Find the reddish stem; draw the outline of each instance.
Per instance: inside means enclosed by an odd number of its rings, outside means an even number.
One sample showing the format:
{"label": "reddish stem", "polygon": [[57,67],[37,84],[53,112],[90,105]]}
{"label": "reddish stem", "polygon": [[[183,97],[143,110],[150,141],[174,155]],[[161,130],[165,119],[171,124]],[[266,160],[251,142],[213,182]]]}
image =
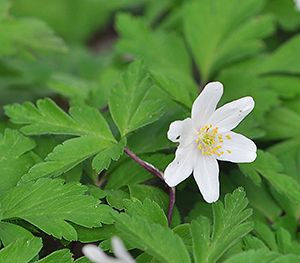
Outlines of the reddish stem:
{"label": "reddish stem", "polygon": [[[153,165],[146,162],[142,160],[138,157],[125,146],[124,151],[135,161],[142,167],[157,177],[164,182],[165,182],[164,178],[163,177],[163,171],[160,170],[153,166]],[[175,201],[175,187],[170,187],[167,185],[169,189],[169,204],[167,217],[169,226],[170,226],[171,221],[173,213]]]}

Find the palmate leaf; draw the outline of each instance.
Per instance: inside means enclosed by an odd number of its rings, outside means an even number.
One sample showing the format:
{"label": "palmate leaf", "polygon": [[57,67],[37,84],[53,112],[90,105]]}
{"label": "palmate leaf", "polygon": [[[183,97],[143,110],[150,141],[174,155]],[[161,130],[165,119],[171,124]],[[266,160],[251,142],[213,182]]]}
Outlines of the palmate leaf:
{"label": "palmate leaf", "polygon": [[200,216],[197,221],[192,221],[191,226],[191,233],[193,240],[195,261],[198,263],[207,262],[216,262],[224,253],[226,251],[240,240],[244,236],[252,230],[252,222],[244,222],[252,213],[251,209],[244,210],[248,203],[248,201],[245,197],[245,193],[242,188],[239,188],[232,193],[225,196],[225,207],[220,200],[213,204],[213,211],[214,221],[212,233],[211,232],[211,227],[208,218]]}
{"label": "palmate leaf", "polygon": [[145,61],[151,72],[160,73],[164,75],[177,80],[184,85],[189,92],[198,92],[197,85],[192,75],[192,61],[183,40],[179,36],[174,33],[168,33],[160,30],[152,31],[143,18],[134,16],[128,13],[121,13],[116,16],[116,29],[118,32],[120,37],[116,44],[116,49],[123,54],[130,54],[136,57],[142,57]]}
{"label": "palmate leaf", "polygon": [[288,255],[281,255],[277,253],[269,251],[265,249],[261,249],[257,250],[251,250],[237,254],[231,257],[224,262],[225,263],[241,263],[239,262],[248,263],[266,262],[271,263],[289,263],[293,262],[294,263],[298,263],[300,262],[300,258],[297,256],[292,254]]}
{"label": "palmate leaf", "polygon": [[100,137],[91,135],[92,136],[84,136],[68,140],[54,148],[53,152],[48,155],[45,162],[42,162],[35,165],[29,170],[29,172],[22,177],[19,183],[22,184],[27,182],[33,180],[44,177],[55,177],[63,173],[68,171],[74,167],[88,158],[96,154],[100,151],[108,147],[113,147],[115,144],[110,141],[104,139]]}
{"label": "palmate leaf", "polygon": [[125,145],[126,145],[126,137],[123,137],[118,143],[110,147],[106,148],[96,155],[92,163],[93,168],[95,169],[97,173],[100,173],[103,169],[107,169],[109,166],[111,162],[111,160],[118,160],[123,153]]}
{"label": "palmate leaf", "polygon": [[[27,135],[56,134],[61,134],[77,136],[81,137],[70,139],[54,148],[53,152],[46,157],[46,162],[36,164],[22,179],[22,183],[39,178],[44,177],[57,176],[69,170],[90,157],[102,151],[107,148],[112,147],[106,151],[112,154],[106,154],[102,163],[99,161],[100,157],[98,156],[93,166],[97,171],[107,168],[110,162],[110,158],[117,160],[122,152],[126,142],[118,144],[111,132],[107,123],[99,111],[94,108],[86,106],[70,108],[69,115],[62,110],[50,99],[37,100],[37,108],[32,103],[26,102],[22,105],[18,104],[8,105],[5,107],[5,111],[12,121],[19,124],[27,124],[20,130]],[[119,150],[116,154],[114,150],[116,148]]]}
{"label": "palmate leaf", "polygon": [[279,193],[283,194],[292,200],[293,202],[300,203],[300,186],[295,179],[291,177],[284,174],[280,173],[282,170],[282,166],[274,156],[269,153],[264,152],[260,150],[257,152],[258,156],[254,162],[250,164],[238,164],[244,174],[253,177],[252,173],[257,175],[259,174],[266,178]]}
{"label": "palmate leaf", "polygon": [[35,142],[31,139],[14,130],[6,129],[4,136],[0,136],[0,194],[9,189],[15,186],[20,179],[28,170],[34,163],[34,160],[28,152],[35,147]]}
{"label": "palmate leaf", "polygon": [[266,225],[260,221],[256,221],[255,224],[254,233],[265,245],[267,247],[271,250],[283,254],[295,254],[299,256],[300,254],[300,245],[296,240],[292,240],[291,234],[285,229],[281,227],[275,232]]}
{"label": "palmate leaf", "polygon": [[63,184],[63,180],[57,179],[52,180],[47,178],[43,178],[35,182],[30,182],[24,185],[19,186],[12,189],[0,197],[0,201],[3,212],[3,220],[7,220],[15,218],[19,218],[25,220],[39,228],[43,231],[57,238],[64,238],[67,240],[77,240],[77,234],[75,230],[67,221],[69,221],[88,228],[101,226],[104,223],[112,223],[111,218],[109,214],[112,209],[108,206],[99,204],[99,200],[84,194],[88,188],[78,183],[73,183]]}
{"label": "palmate leaf", "polygon": [[26,102],[21,105],[16,103],[15,104],[4,106],[5,114],[9,117],[12,122],[20,124],[27,124],[20,129],[24,134],[29,135],[54,134],[61,134],[81,136],[84,135],[93,135],[101,137],[104,139],[116,142],[103,116],[94,108],[86,106],[69,108],[69,115],[60,108],[50,99],[46,97],[46,99],[37,101],[37,108],[31,102]]}
{"label": "palmate leaf", "polygon": [[300,34],[297,34],[282,45],[267,59],[258,67],[259,73],[263,74],[264,73],[287,73],[300,74],[300,53],[299,49],[300,41]]}
{"label": "palmate leaf", "polygon": [[259,13],[263,6],[265,1],[261,0],[247,0],[243,1],[233,0],[228,0],[206,1],[193,1],[188,3],[184,11],[184,33],[191,48],[205,84],[225,64],[244,58],[246,56],[253,55],[260,51],[263,47],[261,39],[270,35],[275,30],[271,16],[253,17]]}
{"label": "palmate leaf", "polygon": [[72,257],[72,253],[67,249],[61,249],[63,250],[58,250],[52,253],[46,257],[36,262],[39,263],[70,263],[74,262]]}
{"label": "palmate leaf", "polygon": [[0,42],[1,44],[0,57],[4,55],[10,55],[18,53],[20,51],[31,51],[47,53],[50,52],[66,52],[67,48],[65,44],[62,39],[55,35],[53,30],[43,21],[35,18],[23,18],[13,19],[8,15],[8,11],[9,7],[7,1],[1,1],[0,8],[0,12],[4,12],[5,16],[0,13]]}
{"label": "palmate leaf", "polygon": [[32,233],[24,228],[18,225],[11,223],[2,221],[1,223],[0,221],[0,238],[2,242],[3,245],[6,246],[13,242],[14,242],[21,238],[25,238],[30,239],[34,237]]}
{"label": "palmate leaf", "polygon": [[161,262],[166,263],[180,263],[184,262],[187,263],[191,262],[187,250],[179,236],[174,234],[167,226],[163,226],[159,224],[149,224],[145,218],[141,216],[135,216],[131,217],[124,213],[114,213],[113,217],[115,220],[116,228],[125,234],[126,240],[129,243],[133,246],[145,251],[156,258]]}
{"label": "palmate leaf", "polygon": [[147,95],[152,85],[147,69],[142,60],[138,59],[129,66],[128,69],[124,74],[122,78],[122,82],[115,85],[111,90],[109,97],[109,108],[113,118],[119,129],[121,136],[122,137],[131,132],[141,127],[151,123],[158,119],[162,114],[162,109],[164,105],[163,100],[147,100]]}
{"label": "palmate leaf", "polygon": [[127,199],[124,200],[125,210],[128,215],[132,217],[136,215],[141,216],[147,219],[147,220],[150,225],[153,223],[161,224],[163,226],[168,226],[168,223],[167,218],[164,212],[160,206],[154,201],[150,201],[149,199],[145,199],[143,203],[138,199],[136,198],[131,198],[131,200]]}
{"label": "palmate leaf", "polygon": [[17,241],[13,242],[6,247],[1,250],[0,251],[0,263],[16,262],[21,263],[27,263],[35,256],[36,256],[42,247],[42,242],[41,238],[34,237],[30,239],[24,238],[18,239]]}

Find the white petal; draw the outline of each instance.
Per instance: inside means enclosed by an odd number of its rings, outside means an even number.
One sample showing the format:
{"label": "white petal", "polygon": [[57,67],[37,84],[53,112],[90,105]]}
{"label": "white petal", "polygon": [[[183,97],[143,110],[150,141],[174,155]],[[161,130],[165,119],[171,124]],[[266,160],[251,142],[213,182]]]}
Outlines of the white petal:
{"label": "white petal", "polygon": [[207,121],[214,112],[219,101],[223,93],[223,85],[219,82],[211,82],[206,85],[203,90],[200,94],[196,99],[193,104],[191,113],[191,117],[194,121],[197,131],[198,129],[199,132],[200,128],[204,127]]}
{"label": "white petal", "polygon": [[180,142],[180,146],[184,147],[188,146],[191,142],[196,140],[197,138],[197,133],[193,120],[190,118],[186,118],[185,120],[181,121],[175,121],[171,123],[169,129],[167,133],[168,139],[176,143],[176,142]]}
{"label": "white petal", "polygon": [[[223,160],[232,162],[237,163],[241,163],[252,162],[256,159],[257,153],[256,155],[257,148],[254,142],[251,140],[240,134],[232,132],[229,132],[222,134],[223,139],[222,150],[225,153],[217,157],[218,160]],[[229,135],[231,139],[229,141],[226,137],[226,135]],[[230,153],[227,151],[229,149]]]}
{"label": "white petal", "polygon": [[82,251],[85,256],[91,261],[95,263],[112,263],[117,261],[115,259],[108,256],[97,246],[92,244],[88,244],[84,246],[83,245]]}
{"label": "white petal", "polygon": [[207,121],[206,125],[208,125],[212,124],[213,127],[219,127],[219,131],[220,133],[232,130],[234,128],[251,112],[254,107],[254,101],[252,97],[245,97],[238,100],[228,103],[221,107],[216,110]]}
{"label": "white petal", "polygon": [[202,155],[200,159],[199,157],[196,163],[195,162],[194,173],[194,177],[198,185],[200,191],[205,201],[209,203],[216,202],[219,198],[219,167],[217,162],[215,158],[211,156],[206,156]]}
{"label": "white petal", "polygon": [[167,167],[164,172],[164,178],[166,183],[171,187],[173,187],[177,185],[188,177],[189,177],[193,170],[194,166],[194,159],[197,159],[198,153],[200,152],[195,142],[188,147],[178,147],[178,148],[175,153],[175,158]]}
{"label": "white petal", "polygon": [[133,263],[135,262],[131,255],[130,254],[126,249],[123,244],[122,240],[119,238],[115,236],[111,240],[115,256],[119,259],[119,262],[126,263]]}

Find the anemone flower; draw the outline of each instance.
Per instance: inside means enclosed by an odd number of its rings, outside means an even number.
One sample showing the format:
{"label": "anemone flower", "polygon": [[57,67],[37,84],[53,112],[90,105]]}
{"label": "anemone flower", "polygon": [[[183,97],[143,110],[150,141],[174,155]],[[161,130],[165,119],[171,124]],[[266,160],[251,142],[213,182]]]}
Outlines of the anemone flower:
{"label": "anemone flower", "polygon": [[255,161],[257,148],[253,141],[240,134],[230,131],[235,127],[251,112],[254,106],[254,100],[250,97],[245,97],[226,104],[216,110],[216,107],[223,93],[223,85],[219,82],[211,82],[205,86],[203,90],[193,103],[191,113],[191,117],[171,123],[167,135],[172,142],[178,143],[178,147],[175,154],[175,158],[167,167],[164,173],[165,182],[172,188],[190,176],[192,172],[201,193],[205,201],[209,203],[217,201],[219,197],[219,168],[217,160],[228,161],[235,163],[243,163]]}
{"label": "anemone flower", "polygon": [[111,257],[109,256],[97,246],[92,244],[88,244],[83,247],[82,250],[83,254],[91,261],[95,263],[136,263],[135,261],[129,253],[125,248],[120,238],[116,237],[113,237],[111,241],[114,252],[116,258]]}

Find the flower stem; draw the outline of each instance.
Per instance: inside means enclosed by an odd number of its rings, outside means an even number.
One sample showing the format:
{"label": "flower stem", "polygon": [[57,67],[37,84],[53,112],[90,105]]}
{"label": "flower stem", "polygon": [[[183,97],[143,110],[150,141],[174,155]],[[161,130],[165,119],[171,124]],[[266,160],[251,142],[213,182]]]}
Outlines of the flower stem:
{"label": "flower stem", "polygon": [[[125,152],[135,161],[142,167],[157,177],[164,182],[166,182],[165,181],[163,177],[163,171],[160,170],[153,166],[153,165],[146,162],[142,160],[132,152],[125,146],[124,151]],[[175,187],[169,187],[168,185],[169,191],[169,205],[167,217],[169,226],[170,226],[171,221],[173,213],[175,201]]]}
{"label": "flower stem", "polygon": [[167,218],[168,220],[168,222],[169,228],[171,223],[174,207],[175,201],[175,192],[176,188],[174,187],[169,187],[169,205]]}

